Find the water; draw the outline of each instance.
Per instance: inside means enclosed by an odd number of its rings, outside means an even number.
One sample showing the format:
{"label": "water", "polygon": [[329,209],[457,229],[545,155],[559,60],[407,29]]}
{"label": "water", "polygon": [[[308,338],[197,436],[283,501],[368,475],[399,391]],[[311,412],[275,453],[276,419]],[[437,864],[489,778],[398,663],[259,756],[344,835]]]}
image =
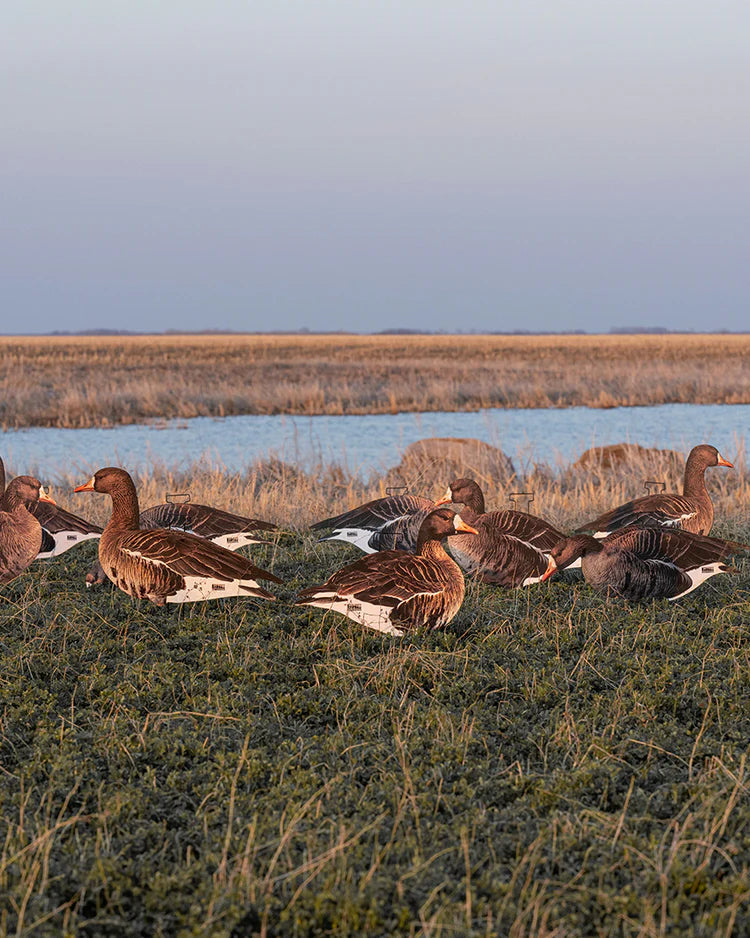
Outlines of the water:
{"label": "water", "polygon": [[33,473],[51,481],[64,471],[85,474],[105,465],[121,465],[134,471],[159,461],[179,469],[200,457],[231,470],[240,470],[269,454],[304,468],[320,463],[337,463],[365,477],[397,464],[406,445],[428,436],[475,437],[502,448],[522,471],[531,461],[553,464],[572,461],[590,446],[625,442],[688,451],[697,442],[711,442],[731,461],[746,446],[745,439],[750,420],[750,405],[705,405],[671,404],[648,407],[618,408],[605,410],[585,408],[504,410],[496,409],[467,413],[444,412],[389,415],[290,417],[286,416],[245,416],[180,420],[165,424],[83,429],[34,428],[7,431],[0,436],[0,453],[14,474]]}

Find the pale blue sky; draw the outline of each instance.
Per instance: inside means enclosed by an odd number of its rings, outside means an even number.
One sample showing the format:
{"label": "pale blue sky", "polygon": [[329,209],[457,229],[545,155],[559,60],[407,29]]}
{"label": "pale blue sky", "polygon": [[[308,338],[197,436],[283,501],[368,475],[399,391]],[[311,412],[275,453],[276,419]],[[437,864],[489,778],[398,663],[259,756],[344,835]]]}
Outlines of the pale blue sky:
{"label": "pale blue sky", "polygon": [[0,8],[0,158],[2,331],[110,328],[354,329],[368,331],[397,326],[442,329],[607,329],[617,325],[654,324],[672,327],[750,329],[750,3],[688,0],[566,0],[446,3],[439,0],[304,2],[7,2]]}

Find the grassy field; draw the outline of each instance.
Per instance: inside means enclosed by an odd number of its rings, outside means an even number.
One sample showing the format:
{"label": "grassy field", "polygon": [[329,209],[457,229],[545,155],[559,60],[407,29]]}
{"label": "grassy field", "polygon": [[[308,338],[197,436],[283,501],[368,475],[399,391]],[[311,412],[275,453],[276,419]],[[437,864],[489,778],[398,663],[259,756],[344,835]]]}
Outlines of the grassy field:
{"label": "grassy field", "polygon": [[668,335],[664,336],[284,336],[62,337],[0,338],[0,428],[39,425],[77,427],[205,415],[385,413],[403,411],[467,410],[488,407],[541,407],[643,405],[673,402],[750,403],[747,362],[750,357],[750,335]]}
{"label": "grassy field", "polygon": [[[468,583],[466,603],[447,631],[389,639],[334,615],[289,605],[298,588],[319,581],[355,554],[346,544],[319,544],[303,530],[306,522],[378,491],[335,471],[311,477],[267,464],[240,476],[158,473],[140,486],[143,506],[162,499],[164,488],[189,487],[194,497],[279,521],[286,529],[273,547],[255,549],[252,556],[285,579],[276,604],[240,600],[156,609],[108,589],[86,593],[81,583],[96,546],[85,544],[52,563],[39,563],[0,593],[0,800],[0,934],[46,936],[383,936],[509,936],[520,938],[599,936],[742,936],[750,932],[750,726],[749,563],[733,576],[716,577],[683,602],[628,606],[599,597],[574,578],[513,592]],[[622,495],[639,493],[643,467],[637,465],[610,484],[612,474],[566,470],[535,480],[538,511],[568,527]],[[745,466],[736,473],[709,472],[720,532],[750,538]],[[58,493],[61,502],[88,515],[107,516],[107,499]],[[434,496],[446,487],[424,478],[420,491]],[[498,504],[505,494],[488,484],[488,502]]]}

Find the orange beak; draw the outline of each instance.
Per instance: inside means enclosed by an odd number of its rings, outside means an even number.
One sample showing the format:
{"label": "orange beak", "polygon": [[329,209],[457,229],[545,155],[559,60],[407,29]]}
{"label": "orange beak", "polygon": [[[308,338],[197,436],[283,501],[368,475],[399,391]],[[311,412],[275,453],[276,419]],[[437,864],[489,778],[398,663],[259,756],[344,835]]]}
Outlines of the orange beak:
{"label": "orange beak", "polygon": [[439,506],[453,502],[452,501],[452,493],[449,487],[441,498],[436,501],[434,505]]}
{"label": "orange beak", "polygon": [[734,468],[734,465],[730,462],[726,460],[719,454],[717,460],[717,465],[729,468]]}
{"label": "orange beak", "polygon": [[475,534],[479,534],[478,530],[464,522],[461,518],[460,515],[456,515],[454,519],[454,526],[456,531]]}
{"label": "orange beak", "polygon": [[43,501],[55,505],[56,503],[54,499],[50,496],[43,486],[41,486],[39,494],[39,501]]}
{"label": "orange beak", "polygon": [[95,481],[95,477],[92,477],[88,482],[73,489],[75,493],[86,492],[91,492],[95,491],[94,485]]}
{"label": "orange beak", "polygon": [[540,582],[543,582],[550,578],[557,570],[557,566],[554,560],[550,556],[547,568],[545,572],[542,576]]}

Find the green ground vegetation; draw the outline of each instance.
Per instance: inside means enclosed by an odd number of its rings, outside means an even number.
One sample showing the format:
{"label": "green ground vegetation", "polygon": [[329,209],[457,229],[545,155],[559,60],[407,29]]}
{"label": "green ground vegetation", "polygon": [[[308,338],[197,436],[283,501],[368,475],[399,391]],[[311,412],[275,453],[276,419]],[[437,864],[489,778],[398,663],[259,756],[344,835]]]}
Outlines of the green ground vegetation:
{"label": "green ground vegetation", "polygon": [[750,671],[748,562],[734,575],[717,577],[682,602],[631,606],[603,599],[574,577],[512,592],[469,583],[462,611],[445,631],[395,639],[367,631],[334,614],[295,608],[289,602],[300,587],[318,582],[355,554],[344,544],[323,544],[299,533],[280,536],[276,547],[254,549],[253,557],[286,579],[276,603],[236,600],[159,609],[111,589],[86,593],[82,579],[97,548],[87,543],[52,562],[38,563],[0,593],[0,932],[42,936],[219,936],[223,938],[387,935],[440,936],[738,936],[750,933]]}

